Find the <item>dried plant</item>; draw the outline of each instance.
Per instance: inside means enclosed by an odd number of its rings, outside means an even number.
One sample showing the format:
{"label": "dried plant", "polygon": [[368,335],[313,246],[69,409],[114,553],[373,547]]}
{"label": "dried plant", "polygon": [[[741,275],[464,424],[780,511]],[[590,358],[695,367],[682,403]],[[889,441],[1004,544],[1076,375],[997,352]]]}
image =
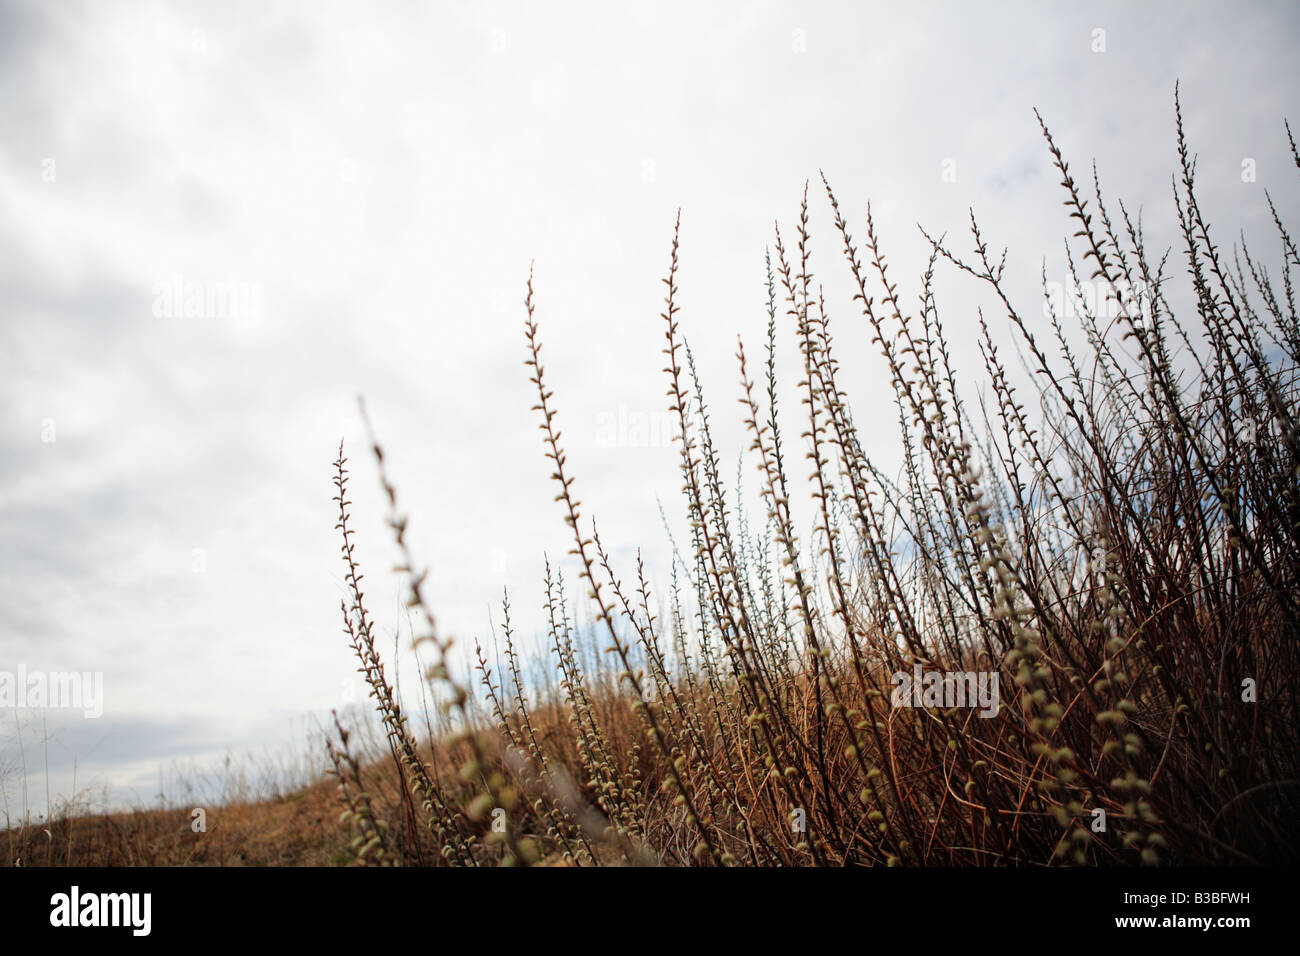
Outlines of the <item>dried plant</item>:
{"label": "dried plant", "polygon": [[[362,857],[401,862],[723,865],[1264,863],[1297,859],[1300,518],[1300,441],[1296,422],[1299,334],[1292,276],[1298,250],[1270,196],[1281,252],[1281,286],[1243,240],[1230,257],[1210,238],[1176,96],[1175,207],[1195,314],[1172,310],[1169,254],[1154,259],[1125,204],[1107,205],[1094,167],[1090,194],[1076,179],[1040,116],[1074,233],[1065,247],[1072,284],[1103,291],[1067,302],[1051,296],[1044,267],[1045,323],[1032,321],[1007,288],[1004,253],[995,255],[972,213],[969,255],[926,233],[930,255],[911,309],[892,278],[869,206],[859,242],[828,181],[821,179],[859,314],[834,326],[837,336],[868,335],[883,359],[894,394],[902,467],[893,478],[868,456],[849,404],[825,296],[813,272],[808,188],[789,245],[778,226],[767,264],[766,354],[756,372],[739,342],[740,402],[765,515],[747,515],[725,482],[702,384],[680,322],[679,227],[674,229],[663,314],[669,410],[675,418],[689,547],[675,550],[670,589],[659,604],[642,561],[624,579],[578,499],[546,374],[531,270],[524,304],[526,355],[544,447],[584,598],[571,606],[562,577],[547,562],[543,627],[556,682],[527,681],[506,596],[503,665],[477,647],[478,687],[456,680],[405,538],[406,522],[372,437],[402,564],[452,730],[418,745],[381,664],[353,550],[342,450],[335,475],[349,591],[343,621],[387,735],[384,814],[345,747],[331,748]],[[999,345],[990,318],[978,313],[980,395],[973,406],[946,337],[933,281],[938,268],[953,268],[993,295],[1012,337]],[[783,322],[800,356],[798,431],[809,479],[793,464],[789,413],[778,407],[777,355]],[[997,706],[976,709],[928,679],[918,700],[897,700],[900,676],[919,672],[987,677]],[[792,501],[804,488],[814,524],[801,535]],[[598,634],[607,651],[590,658],[583,648]]]}

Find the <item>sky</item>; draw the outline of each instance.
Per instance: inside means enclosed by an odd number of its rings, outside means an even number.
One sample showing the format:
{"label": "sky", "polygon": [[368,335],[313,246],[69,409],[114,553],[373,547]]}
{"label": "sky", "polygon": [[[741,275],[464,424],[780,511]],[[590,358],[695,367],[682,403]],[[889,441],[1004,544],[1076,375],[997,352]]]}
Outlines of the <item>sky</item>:
{"label": "sky", "polygon": [[[102,680],[101,712],[0,703],[0,812],[93,791],[113,805],[145,803],[190,779],[219,779],[227,759],[280,768],[306,760],[307,730],[363,695],[340,623],[344,588],[330,466],[344,440],[368,600],[406,682],[414,682],[393,547],[357,402],[363,395],[393,478],[440,627],[462,650],[500,627],[503,588],[524,641],[541,625],[543,556],[563,565],[570,542],[549,482],[525,359],[523,295],[531,266],[547,374],[579,495],[624,575],[641,548],[660,592],[671,560],[659,504],[679,540],[686,533],[664,393],[662,299],[674,221],[681,214],[680,322],[697,360],[730,476],[742,449],[735,342],[759,355],[767,322],[764,259],[778,221],[789,244],[807,180],[815,257],[869,453],[888,464],[896,444],[887,380],[851,297],[819,174],[827,175],[857,236],[869,203],[902,295],[913,303],[928,248],[918,224],[965,252],[972,209],[1034,316],[1040,272],[1064,280],[1062,194],[1033,110],[1039,110],[1081,181],[1095,158],[1104,190],[1142,211],[1153,246],[1178,250],[1172,203],[1175,81],[1212,225],[1229,248],[1240,230],[1276,258],[1265,188],[1286,217],[1300,197],[1282,122],[1298,123],[1300,9],[1291,3],[651,3],[647,4],[0,2],[0,604],[0,674],[89,673]],[[949,268],[936,283],[958,364],[973,368],[980,292]],[[797,369],[789,322],[779,332],[783,370]]]}

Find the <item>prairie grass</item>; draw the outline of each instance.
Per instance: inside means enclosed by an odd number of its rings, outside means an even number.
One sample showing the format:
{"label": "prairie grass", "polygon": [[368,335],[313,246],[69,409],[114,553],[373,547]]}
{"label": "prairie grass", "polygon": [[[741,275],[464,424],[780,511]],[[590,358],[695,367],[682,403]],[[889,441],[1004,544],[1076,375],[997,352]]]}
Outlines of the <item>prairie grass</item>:
{"label": "prairie grass", "polygon": [[[339,824],[334,789],[319,770],[300,768],[303,772],[270,784],[249,780],[249,762],[227,761],[220,780],[196,781],[182,778],[175,792],[159,794],[150,804],[122,808],[120,798],[111,803],[107,789],[100,795],[87,787],[73,798],[50,804],[40,813],[5,813],[0,820],[0,846],[7,866],[208,866],[325,865],[347,863],[355,857]],[[210,784],[200,789],[192,784]]]}
{"label": "prairie grass", "polygon": [[[193,830],[190,804],[94,815],[79,801],[6,822],[1,844],[19,865],[349,864],[392,865],[1254,865],[1300,861],[1300,659],[1300,433],[1297,429],[1299,333],[1293,275],[1300,255],[1281,213],[1268,198],[1281,263],[1271,267],[1243,238],[1227,253],[1212,238],[1176,93],[1175,250],[1151,253],[1139,218],[1104,198],[1097,170],[1081,185],[1040,117],[1041,130],[1064,196],[1069,284],[1043,283],[1043,302],[1020,303],[973,213],[967,250],[924,232],[929,260],[911,294],[899,291],[870,210],[851,218],[824,177],[817,185],[834,223],[821,256],[841,257],[852,300],[834,323],[812,261],[809,186],[792,227],[776,228],[765,264],[766,341],[737,344],[735,390],[761,509],[746,508],[739,483],[729,488],[695,360],[682,330],[677,218],[664,283],[663,356],[646,356],[647,375],[661,368],[674,427],[687,538],[674,542],[670,580],[661,594],[644,562],[618,568],[583,502],[565,451],[562,405],[544,369],[540,302],[530,270],[524,301],[524,363],[536,395],[535,416],[576,582],[548,560],[539,569],[546,601],[530,618],[544,641],[536,659],[506,593],[501,647],[457,657],[438,626],[383,451],[367,421],[426,680],[420,714],[408,713],[381,654],[355,542],[343,446],[333,467],[347,594],[339,612],[371,697],[372,718],[336,714],[323,746],[332,780],[259,792],[229,767],[207,832]],[[836,342],[864,336],[878,352],[890,382],[898,467],[868,457]],[[956,356],[935,289],[943,269],[997,308],[956,314],[979,329],[979,355]],[[797,358],[793,393],[776,373],[789,346]],[[957,676],[899,692],[915,673]]]}
{"label": "prairie grass", "polygon": [[[834,223],[825,250],[842,257],[852,302],[834,325],[812,262],[809,187],[792,228],[776,229],[765,266],[767,336],[756,350],[738,341],[736,392],[762,510],[747,510],[738,485],[728,488],[701,381],[680,323],[678,217],[664,279],[663,358],[646,356],[647,375],[661,368],[676,439],[686,529],[662,594],[644,563],[618,568],[580,496],[565,450],[562,407],[544,369],[539,300],[530,271],[524,302],[524,351],[544,457],[578,581],[544,562],[545,602],[534,617],[545,652],[533,660],[507,593],[501,647],[456,657],[439,629],[381,445],[370,433],[426,677],[422,713],[408,714],[383,658],[362,585],[343,446],[333,467],[347,594],[339,611],[371,696],[373,719],[336,715],[324,748],[336,788],[321,782],[267,796],[230,776],[207,833],[193,831],[189,805],[93,815],[77,802],[5,824],[9,860],[29,864],[732,865],[752,866],[1262,864],[1300,861],[1297,616],[1300,593],[1300,437],[1296,424],[1299,333],[1292,271],[1300,257],[1280,211],[1269,201],[1281,263],[1272,268],[1242,240],[1227,254],[1215,242],[1196,194],[1196,169],[1175,95],[1177,157],[1173,209],[1180,248],[1154,256],[1126,205],[1105,201],[1096,171],[1081,185],[1039,118],[1066,207],[1068,284],[1097,294],[1064,296],[1043,271],[1043,303],[1019,304],[973,213],[968,252],[923,232],[931,254],[912,294],[899,292],[869,208],[853,224],[824,177],[818,185]],[[890,377],[900,467],[873,462],[851,409],[836,341],[867,336]],[[941,269],[966,282],[999,311],[957,314],[979,328],[979,355],[955,356],[934,286]],[[899,674],[969,674],[911,698],[898,699]],[[793,404],[776,372],[791,343],[798,360]]]}
{"label": "prairie grass", "polygon": [[[825,178],[821,184],[854,291],[852,318],[836,319],[835,336],[869,336],[889,368],[903,469],[890,477],[869,458],[846,396],[828,309],[812,270],[807,188],[793,230],[777,229],[767,263],[768,335],[760,354],[737,346],[738,394],[766,513],[747,516],[726,484],[700,382],[679,325],[678,238],[674,230],[662,316],[668,409],[681,425],[677,448],[689,536],[662,604],[643,566],[614,568],[565,456],[560,403],[546,374],[533,275],[526,286],[525,354],[545,456],[581,579],[567,582],[547,563],[542,621],[555,680],[540,688],[526,680],[508,597],[502,663],[478,648],[472,674],[456,674],[405,539],[407,524],[379,444],[371,437],[429,669],[442,708],[426,752],[383,670],[354,552],[343,448],[334,468],[350,598],[341,611],[384,727],[387,770],[355,761],[342,726],[331,751],[359,862],[396,864],[943,865],[1257,864],[1300,860],[1297,715],[1300,506],[1296,368],[1300,347],[1292,269],[1300,265],[1295,243],[1270,198],[1281,254],[1280,285],[1244,240],[1227,255],[1208,229],[1176,95],[1175,210],[1183,270],[1151,254],[1129,209],[1075,179],[1045,124],[1041,128],[1065,196],[1071,278],[1106,291],[1067,310],[1044,289],[1046,324],[1015,302],[973,213],[968,254],[929,234],[930,260],[909,305],[890,273],[869,208],[852,227]],[[933,289],[936,269],[953,269],[993,296],[1014,340],[1000,345],[981,311],[978,402],[964,394]],[[997,675],[997,713],[934,698],[896,707],[894,675],[916,670]],[[778,407],[777,340],[791,331],[801,360],[800,407]],[[790,497],[809,486],[815,530],[801,535]],[[1170,307],[1177,282],[1188,282],[1195,314]],[[593,639],[605,647],[603,662],[581,651]],[[1019,353],[1021,385],[1004,356]]]}

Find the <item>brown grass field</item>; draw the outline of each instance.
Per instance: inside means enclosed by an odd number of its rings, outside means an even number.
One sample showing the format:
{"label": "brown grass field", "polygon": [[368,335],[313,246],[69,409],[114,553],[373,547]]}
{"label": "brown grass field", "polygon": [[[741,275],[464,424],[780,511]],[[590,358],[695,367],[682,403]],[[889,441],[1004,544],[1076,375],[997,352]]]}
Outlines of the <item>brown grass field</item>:
{"label": "brown grass field", "polygon": [[[685,437],[676,444],[690,538],[679,542],[670,590],[654,593],[643,567],[615,567],[564,452],[564,383],[547,376],[542,345],[544,295],[528,280],[521,354],[535,391],[534,417],[579,581],[545,566],[546,687],[528,681],[507,598],[503,663],[479,649],[467,666],[439,630],[381,442],[371,435],[429,684],[433,717],[407,715],[386,672],[362,583],[343,447],[333,468],[348,599],[340,613],[370,691],[379,731],[367,740],[338,718],[327,745],[332,776],[282,800],[212,809],[207,832],[193,833],[185,810],[70,817],[0,835],[12,863],[37,864],[387,865],[966,866],[1257,864],[1300,861],[1300,625],[1300,444],[1296,374],[1300,343],[1293,280],[1300,256],[1279,210],[1266,261],[1242,240],[1229,252],[1218,245],[1196,196],[1196,168],[1178,113],[1174,205],[1182,248],[1153,255],[1128,208],[1106,200],[1095,174],[1080,182],[1042,126],[1061,185],[1074,281],[1107,292],[1043,319],[1005,290],[1002,261],[972,215],[965,252],[951,239],[932,239],[929,268],[906,293],[897,286],[869,211],[852,217],[824,180],[806,191],[794,226],[776,230],[768,261],[768,341],[737,345],[736,384],[711,411],[679,323],[677,233],[664,276],[663,355],[644,358],[648,374],[662,368],[667,405]],[[891,376],[895,406],[857,412],[896,421],[904,469],[891,478],[865,455],[835,342],[863,334],[873,341]],[[932,282],[937,270],[954,270],[1002,311],[979,315],[980,355],[951,356]],[[737,399],[750,442],[747,466],[766,507],[746,515],[729,485],[709,424]],[[893,675],[917,671],[997,676],[996,714],[940,694],[898,706]],[[856,295],[831,311],[813,271],[808,209],[827,202],[836,231],[818,238],[820,269],[845,268]],[[799,405],[779,404],[776,355],[784,341],[799,350]],[[982,387],[969,395],[957,382],[974,370]]]}

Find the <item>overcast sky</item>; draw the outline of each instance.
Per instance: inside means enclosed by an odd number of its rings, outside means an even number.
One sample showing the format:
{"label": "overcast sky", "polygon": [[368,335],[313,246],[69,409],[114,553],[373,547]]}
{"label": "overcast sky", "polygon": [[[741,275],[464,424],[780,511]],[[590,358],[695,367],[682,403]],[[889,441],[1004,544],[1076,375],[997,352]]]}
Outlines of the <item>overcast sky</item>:
{"label": "overcast sky", "polygon": [[[0,709],[0,770],[11,815],[22,798],[16,734],[23,732],[31,801],[44,809],[46,747],[54,796],[93,786],[124,802],[151,799],[162,767],[215,767],[227,753],[300,748],[304,725],[345,702],[355,666],[340,630],[341,572],[329,467],[343,438],[353,455],[357,540],[373,607],[391,644],[400,588],[356,401],[363,394],[388,455],[442,628],[465,644],[488,633],[507,585],[521,632],[542,622],[542,557],[570,547],[548,480],[524,359],[522,296],[532,260],[545,358],[579,494],[626,573],[640,545],[662,587],[669,557],[656,499],[683,536],[675,459],[666,429],[660,309],[674,216],[682,209],[681,319],[707,387],[730,476],[741,448],[734,353],[738,332],[758,354],[766,321],[763,257],[775,219],[792,231],[804,181],[826,171],[857,234],[868,201],[908,303],[927,249],[917,223],[965,250],[968,209],[977,212],[1033,312],[1039,268],[1063,279],[1061,191],[1032,111],[1039,108],[1081,180],[1095,156],[1107,191],[1142,209],[1155,247],[1173,246],[1174,81],[1178,80],[1210,218],[1228,247],[1240,229],[1275,258],[1264,187],[1287,215],[1298,196],[1281,120],[1298,121],[1300,6],[1271,4],[866,4],[112,3],[0,3],[0,670],[102,672],[103,716],[64,710]],[[846,295],[828,301],[871,453],[888,462],[894,430],[880,365]],[[961,364],[974,369],[975,289],[944,274],[939,303]],[[844,268],[819,187],[812,189],[815,265],[831,293],[843,293]],[[793,333],[782,325],[783,363],[793,363]]]}

